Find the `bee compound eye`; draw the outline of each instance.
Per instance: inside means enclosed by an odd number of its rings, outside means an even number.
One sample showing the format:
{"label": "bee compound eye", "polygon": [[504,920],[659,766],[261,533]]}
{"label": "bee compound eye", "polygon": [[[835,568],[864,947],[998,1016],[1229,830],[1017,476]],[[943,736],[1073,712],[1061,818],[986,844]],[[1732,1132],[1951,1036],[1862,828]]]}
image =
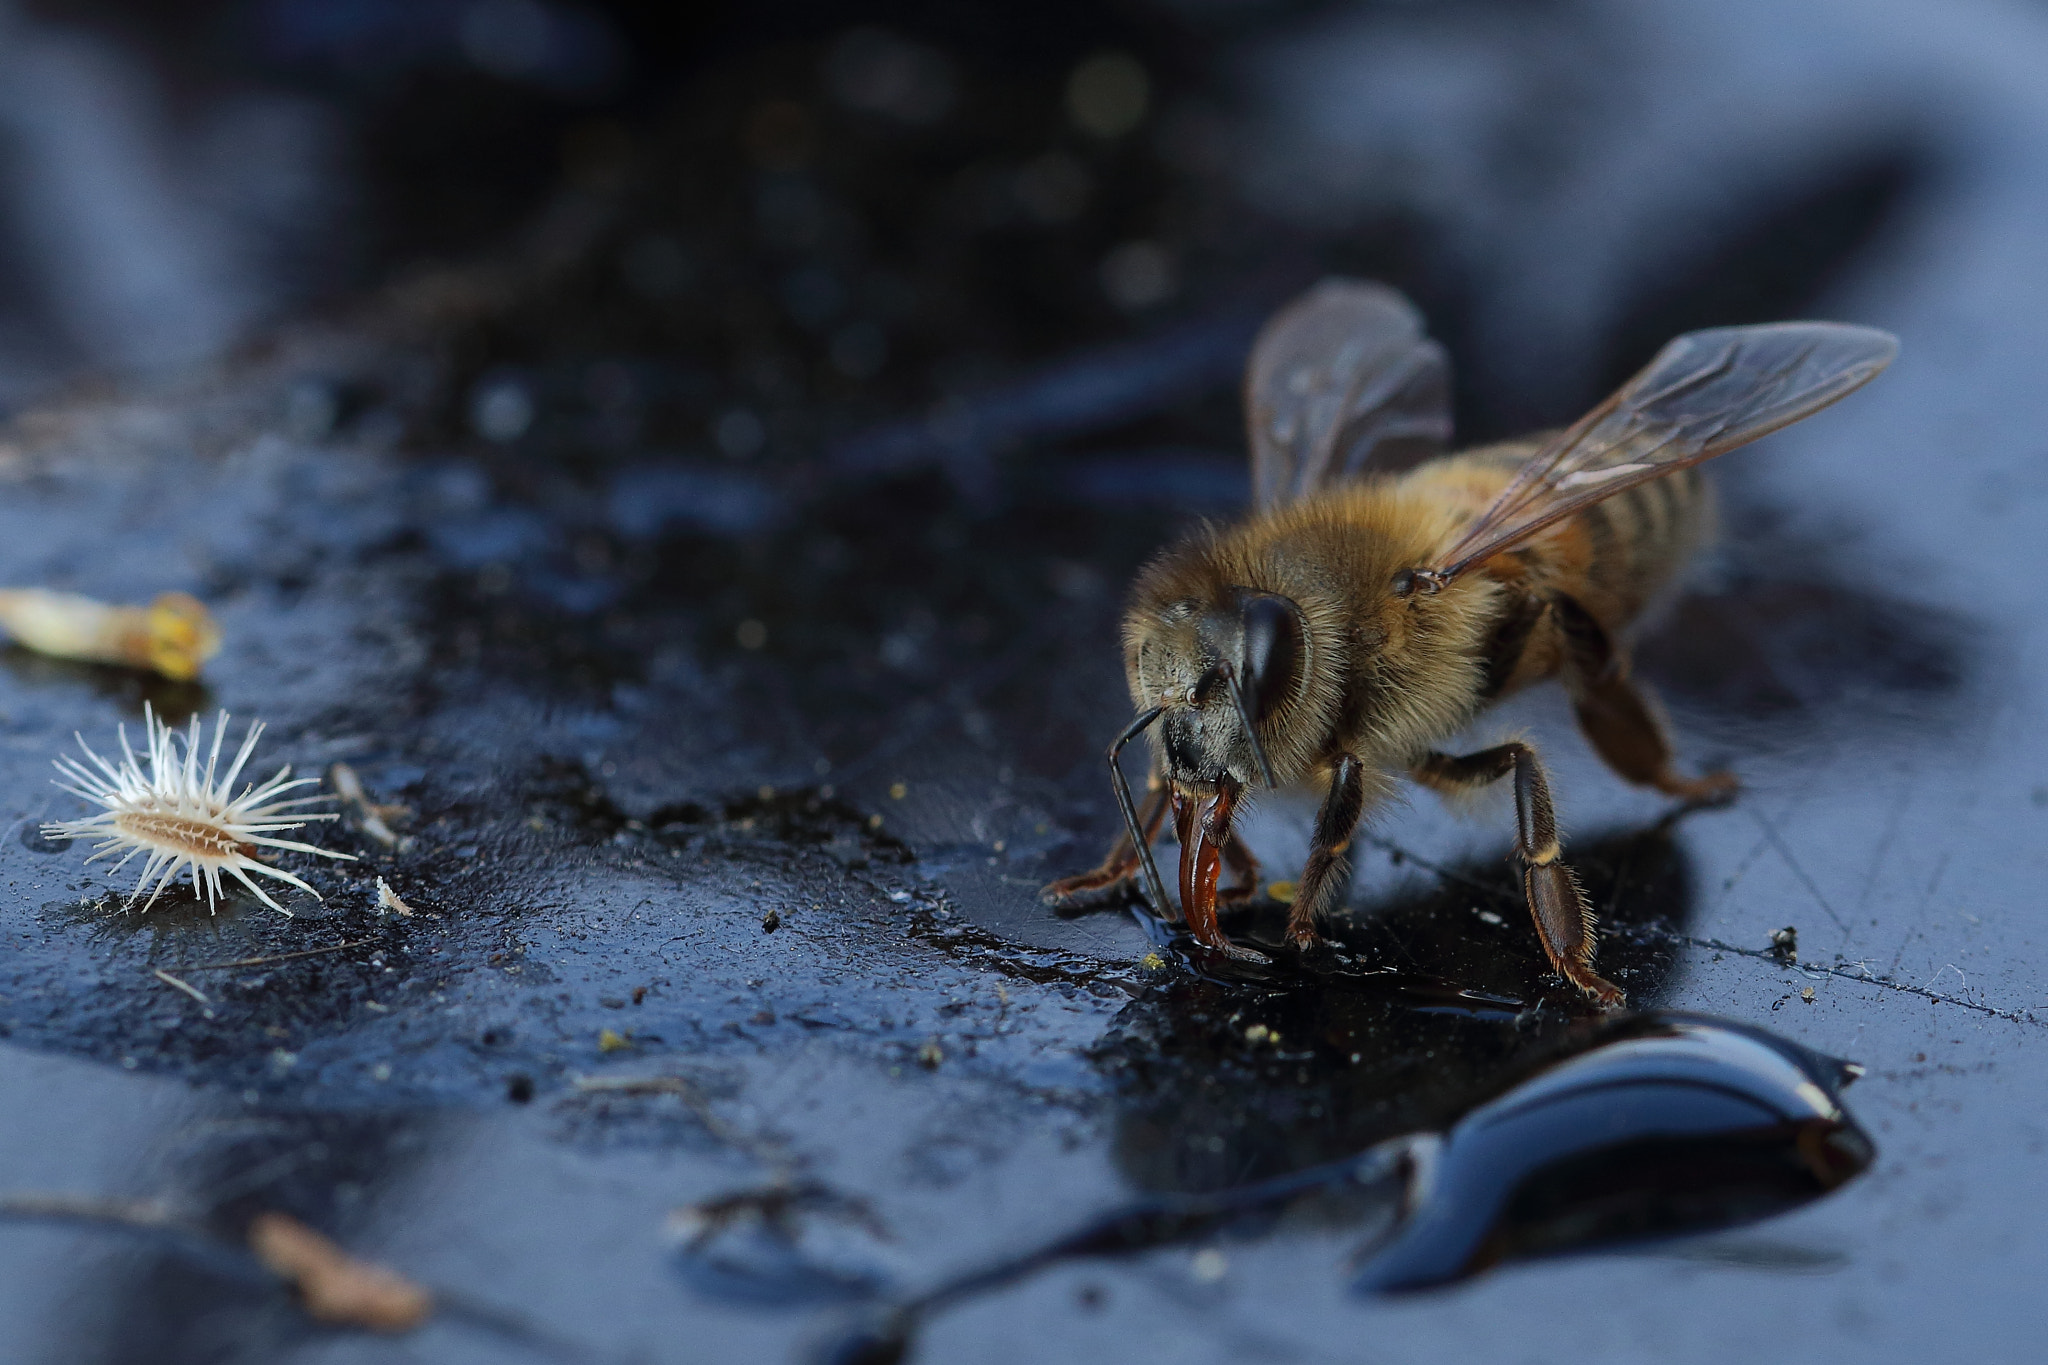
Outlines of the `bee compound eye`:
{"label": "bee compound eye", "polygon": [[1243,648],[1240,679],[1253,721],[1266,719],[1294,691],[1305,650],[1305,628],[1298,606],[1289,598],[1275,594],[1259,594],[1246,598],[1241,611]]}
{"label": "bee compound eye", "polygon": [[1416,573],[1411,569],[1404,569],[1395,572],[1390,584],[1391,590],[1396,597],[1406,597],[1412,594],[1416,585]]}

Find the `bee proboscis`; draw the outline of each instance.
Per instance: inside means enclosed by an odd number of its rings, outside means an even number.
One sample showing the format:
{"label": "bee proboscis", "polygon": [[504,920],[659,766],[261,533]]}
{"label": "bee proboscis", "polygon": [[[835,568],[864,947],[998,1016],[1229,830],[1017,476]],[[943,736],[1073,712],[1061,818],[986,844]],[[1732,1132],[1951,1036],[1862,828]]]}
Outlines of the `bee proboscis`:
{"label": "bee proboscis", "polygon": [[[1200,531],[1152,560],[1135,582],[1122,626],[1127,679],[1138,716],[1110,748],[1110,764],[1127,831],[1097,870],[1048,885],[1046,899],[1069,904],[1127,890],[1140,878],[1161,916],[1174,918],[1149,847],[1170,812],[1179,842],[1180,914],[1198,945],[1239,958],[1262,955],[1230,942],[1216,919],[1222,865],[1231,865],[1242,897],[1258,886],[1258,866],[1232,825],[1251,789],[1314,782],[1326,787],[1288,919],[1288,943],[1309,950],[1347,885],[1346,853],[1361,818],[1405,777],[1447,793],[1512,777],[1524,895],[1552,968],[1603,1007],[1621,1005],[1624,993],[1594,970],[1594,912],[1563,859],[1548,782],[1534,748],[1518,740],[1460,756],[1439,749],[1495,701],[1543,679],[1560,678],[1593,750],[1623,779],[1692,803],[1732,796],[1732,775],[1682,776],[1656,709],[1629,673],[1626,633],[1711,531],[1712,502],[1695,466],[1814,413],[1873,379],[1896,355],[1896,338],[1877,329],[1816,321],[1700,330],[1675,339],[1621,389],[1563,432],[1449,455],[1448,362],[1405,297],[1376,283],[1329,279],[1284,308],[1262,331],[1248,363],[1246,394],[1255,511],[1238,526]],[[1153,760],[1145,805],[1135,805],[1117,759],[1127,741],[1149,730]]]}

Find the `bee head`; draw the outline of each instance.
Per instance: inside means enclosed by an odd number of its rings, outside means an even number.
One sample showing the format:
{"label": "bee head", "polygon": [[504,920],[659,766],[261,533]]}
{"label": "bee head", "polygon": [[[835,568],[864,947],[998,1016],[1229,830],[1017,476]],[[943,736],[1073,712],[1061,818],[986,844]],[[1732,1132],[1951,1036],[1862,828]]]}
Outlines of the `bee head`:
{"label": "bee head", "polygon": [[1302,688],[1307,633],[1298,604],[1284,596],[1236,586],[1209,603],[1184,599],[1165,608],[1153,639],[1140,632],[1135,681],[1144,703],[1164,705],[1160,737],[1168,777],[1181,784],[1207,789],[1227,775],[1244,784],[1277,785],[1262,732]]}

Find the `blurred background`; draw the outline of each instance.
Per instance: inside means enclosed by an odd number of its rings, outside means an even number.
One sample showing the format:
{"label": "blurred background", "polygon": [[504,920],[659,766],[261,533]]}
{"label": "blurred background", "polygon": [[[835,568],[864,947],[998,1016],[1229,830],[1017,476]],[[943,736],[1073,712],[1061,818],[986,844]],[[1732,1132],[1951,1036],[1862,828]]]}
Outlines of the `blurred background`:
{"label": "blurred background", "polygon": [[[958,784],[909,826],[915,839],[1079,851],[1109,819],[1095,755],[1122,702],[1113,641],[1119,584],[1193,517],[1233,515],[1247,498],[1237,383],[1251,335],[1275,306],[1330,271],[1385,279],[1411,294],[1453,356],[1460,438],[1477,443],[1572,419],[1681,330],[1816,314],[1892,327],[1907,357],[1821,452],[1723,470],[1733,550],[1643,661],[1708,730],[1796,717],[1852,692],[1914,697],[1952,689],[1962,670],[1953,613],[1916,606],[1915,582],[2039,480],[2021,446],[1984,436],[2048,356],[2048,257],[2037,240],[2048,194],[2048,15],[2012,0],[1937,6],[1805,0],[1643,5],[1620,0],[1124,0],[1120,3],[640,6],[545,0],[256,0],[172,6],[102,0],[0,9],[0,412],[143,394],[216,446],[280,440],[310,472],[330,453],[380,461],[382,488],[278,538],[220,516],[169,560],[138,539],[130,568],[51,547],[45,581],[118,594],[142,572],[174,577],[216,604],[297,591],[353,558],[427,576],[407,589],[437,689],[459,675],[573,697],[601,730],[650,697],[683,697],[693,719],[614,761],[572,734],[561,746],[640,810],[819,780]],[[1977,493],[1871,537],[1897,510],[1860,460],[1878,431],[1916,470],[1972,432]],[[989,799],[1019,807],[1000,821],[959,812]]]}
{"label": "blurred background", "polygon": [[[448,605],[468,619],[509,598],[573,620],[688,600],[687,632],[804,678],[868,686],[879,709],[981,663],[1059,600],[1088,608],[1060,631],[1106,636],[1115,583],[1179,524],[1241,508],[1246,488],[1236,381],[1254,328],[1281,301],[1329,271],[1387,279],[1414,296],[1454,356],[1461,438],[1481,442],[1572,418],[1682,329],[1820,313],[1909,330],[1907,374],[1931,348],[2019,357],[2040,346],[1969,311],[2048,282],[2030,235],[2048,175],[2048,111],[2038,90],[2048,31],[2028,5],[1874,6],[1830,0],[1641,6],[1618,0],[1127,0],[1123,3],[639,6],[543,0],[256,0],[175,6],[109,1],[8,6],[0,26],[0,409],[17,412],[105,387],[192,393],[191,380],[289,389],[257,423],[292,439],[436,460],[427,537],[464,578]],[[520,631],[461,628],[459,658],[594,678],[606,670],[492,651]],[[1044,756],[1045,776],[1076,771],[1102,714],[1089,705]],[[874,731],[834,735],[841,718],[798,700],[832,762],[872,746]],[[646,658],[677,625],[599,633],[590,648]],[[368,344],[306,360],[308,334]],[[1116,695],[1113,661],[1076,688]],[[988,718],[965,704],[967,738],[984,740]]]}
{"label": "blurred background", "polygon": [[[1806,311],[1872,250],[1897,250],[1928,181],[1957,173],[1975,122],[1995,118],[2024,5],[1864,6],[1825,0],[1646,6],[1599,0],[1308,3],[1304,0],[1128,0],[1124,3],[634,6],[535,0],[259,0],[182,4],[49,2],[0,9],[0,402],[15,409],[87,377],[142,375],[228,357],[284,320],[335,309],[430,268],[500,255],[519,263],[504,294],[452,335],[433,431],[594,451],[650,443],[734,462],[807,460],[837,442],[842,465],[908,467],[950,453],[971,483],[973,458],[1028,438],[1115,430],[1127,450],[1230,444],[1230,384],[1247,327],[1277,300],[1328,269],[1390,278],[1417,298],[1461,362],[1460,415],[1475,438],[1563,418],[1676,329]],[[1081,346],[1135,340],[1082,381],[1000,388]],[[891,417],[915,414],[926,428],[845,439]],[[1129,461],[1091,473],[1102,484],[1139,480]],[[1202,495],[1201,465],[1165,480]]]}

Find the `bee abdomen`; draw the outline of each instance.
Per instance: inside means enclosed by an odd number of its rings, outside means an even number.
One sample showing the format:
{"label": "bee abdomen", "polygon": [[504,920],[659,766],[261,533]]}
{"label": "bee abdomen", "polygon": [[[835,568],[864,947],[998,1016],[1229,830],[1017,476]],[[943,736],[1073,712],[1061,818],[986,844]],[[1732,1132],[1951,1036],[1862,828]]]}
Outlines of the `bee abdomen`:
{"label": "bee abdomen", "polygon": [[1704,480],[1697,468],[1688,468],[1639,484],[1578,514],[1591,550],[1586,569],[1588,596],[1606,600],[1615,625],[1633,617],[1673,579],[1705,535],[1710,522],[1710,501]]}

